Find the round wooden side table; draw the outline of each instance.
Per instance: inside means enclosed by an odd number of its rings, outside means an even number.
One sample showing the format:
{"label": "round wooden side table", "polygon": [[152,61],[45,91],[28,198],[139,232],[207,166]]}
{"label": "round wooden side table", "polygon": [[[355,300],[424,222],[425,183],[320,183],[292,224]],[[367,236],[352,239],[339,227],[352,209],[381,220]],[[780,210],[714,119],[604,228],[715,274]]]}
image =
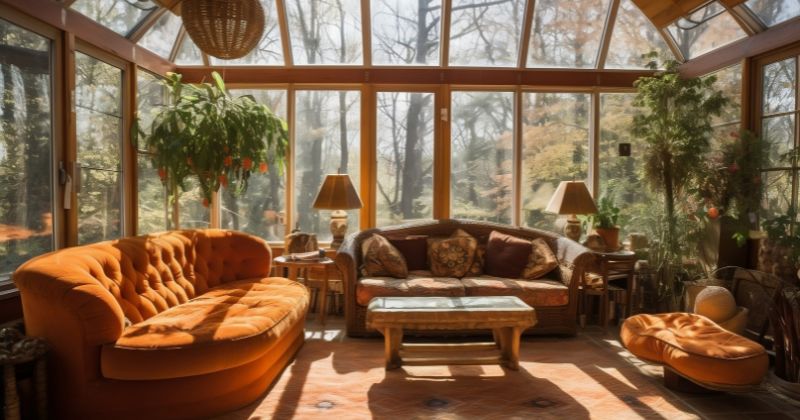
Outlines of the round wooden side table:
{"label": "round wooden side table", "polygon": [[35,337],[26,337],[17,328],[2,328],[0,332],[0,363],[3,367],[4,385],[4,418],[10,420],[19,420],[21,416],[20,409],[20,400],[17,392],[16,373],[16,367],[26,363],[34,363],[34,385],[36,392],[36,412],[39,419],[47,419],[46,403],[47,401],[45,355],[47,351],[47,346],[43,340]]}
{"label": "round wooden side table", "polygon": [[278,256],[273,259],[274,264],[278,267],[284,267],[288,269],[288,278],[294,281],[298,281],[299,272],[304,270],[303,277],[307,286],[309,283],[309,269],[319,269],[323,271],[324,275],[321,286],[320,292],[320,296],[317,300],[317,319],[321,324],[325,324],[325,319],[327,304],[327,297],[330,281],[329,268],[335,265],[334,260],[327,257],[317,260],[288,260],[283,256]]}

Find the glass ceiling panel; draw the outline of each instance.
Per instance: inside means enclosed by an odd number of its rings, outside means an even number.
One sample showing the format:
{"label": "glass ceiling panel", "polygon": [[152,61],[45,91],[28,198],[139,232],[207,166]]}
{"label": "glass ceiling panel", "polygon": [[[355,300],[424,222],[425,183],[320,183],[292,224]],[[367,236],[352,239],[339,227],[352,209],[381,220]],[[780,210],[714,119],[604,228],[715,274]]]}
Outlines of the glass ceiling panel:
{"label": "glass ceiling panel", "polygon": [[679,19],[668,27],[669,32],[684,55],[688,60],[747,36],[743,30],[723,7],[716,2],[712,2],[685,17]]}
{"label": "glass ceiling panel", "polygon": [[319,0],[286,0],[290,37],[294,64],[362,64],[362,42],[360,12],[360,0],[339,0],[335,1]]}
{"label": "glass ceiling panel", "polygon": [[86,16],[119,34],[126,35],[140,23],[146,16],[157,8],[156,4],[149,0],[77,0],[69,7],[72,9]]}
{"label": "glass ceiling panel", "polygon": [[748,0],[746,4],[759,18],[766,26],[770,27],[800,15],[800,0]]}
{"label": "glass ceiling panel", "polygon": [[165,12],[137,43],[139,45],[151,51],[164,58],[168,59],[172,50],[182,23],[180,18],[171,12]]}
{"label": "glass ceiling panel", "polygon": [[536,0],[530,40],[527,67],[595,68],[608,10],[609,0],[586,0],[574,1],[552,0]]}
{"label": "glass ceiling panel", "polygon": [[185,34],[177,51],[174,63],[180,65],[203,65],[202,53],[188,34]]}
{"label": "glass ceiling panel", "polygon": [[525,5],[525,0],[503,0],[488,2],[484,0],[453,0],[451,8],[450,50],[449,65],[456,66],[517,66]]}
{"label": "glass ceiling panel", "polygon": [[209,56],[211,65],[283,65],[284,61],[279,24],[274,0],[261,0],[265,16],[265,27],[263,36],[257,47],[245,56],[241,58],[233,60],[224,60]]}
{"label": "glass ceiling panel", "polygon": [[392,64],[429,65],[440,65],[439,57],[441,0],[372,0],[371,6],[372,48],[372,56],[373,64],[383,65]]}
{"label": "glass ceiling panel", "polygon": [[621,0],[617,14],[617,18],[612,35],[605,65],[609,69],[632,69],[645,68],[650,60],[641,56],[655,50],[659,54],[659,63],[664,61],[663,58],[674,58],[661,35],[640,10],[631,0]]}

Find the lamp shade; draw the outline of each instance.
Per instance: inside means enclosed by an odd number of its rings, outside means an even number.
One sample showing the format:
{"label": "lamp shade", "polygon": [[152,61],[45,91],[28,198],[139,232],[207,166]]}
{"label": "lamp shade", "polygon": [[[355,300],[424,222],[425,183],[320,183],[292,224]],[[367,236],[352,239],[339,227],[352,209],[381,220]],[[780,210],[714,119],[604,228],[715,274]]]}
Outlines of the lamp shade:
{"label": "lamp shade", "polygon": [[329,174],[326,177],[318,193],[312,208],[326,210],[337,210],[358,209],[362,207],[362,203],[351,181],[349,175],[345,174]]}
{"label": "lamp shade", "polygon": [[595,203],[589,192],[585,183],[581,181],[561,181],[545,210],[546,213],[565,214],[593,214],[597,212]]}

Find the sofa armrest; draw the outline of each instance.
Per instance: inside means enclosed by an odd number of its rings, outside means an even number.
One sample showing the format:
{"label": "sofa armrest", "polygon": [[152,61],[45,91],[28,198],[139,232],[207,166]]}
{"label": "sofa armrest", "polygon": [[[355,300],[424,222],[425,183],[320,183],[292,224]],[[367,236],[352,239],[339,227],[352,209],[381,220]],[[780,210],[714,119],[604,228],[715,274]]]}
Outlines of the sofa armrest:
{"label": "sofa armrest", "polygon": [[555,253],[559,263],[560,280],[572,290],[577,291],[581,283],[581,277],[595,262],[596,255],[587,248],[572,240],[562,237],[555,239]]}

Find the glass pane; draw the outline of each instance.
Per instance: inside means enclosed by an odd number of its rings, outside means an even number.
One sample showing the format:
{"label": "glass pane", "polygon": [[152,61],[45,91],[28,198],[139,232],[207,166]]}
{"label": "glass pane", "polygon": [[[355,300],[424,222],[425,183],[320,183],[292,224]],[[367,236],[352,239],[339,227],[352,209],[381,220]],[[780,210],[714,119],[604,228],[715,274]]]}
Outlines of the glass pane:
{"label": "glass pane", "polygon": [[176,54],[175,60],[175,64],[180,65],[203,65],[202,53],[192,39],[187,35],[185,35]]}
{"label": "glass pane", "polygon": [[[248,189],[243,195],[236,197],[231,190],[225,189],[221,195],[221,228],[239,230],[264,238],[269,241],[282,241],[285,234],[285,177],[276,166],[272,165],[265,174],[256,172],[249,179]],[[251,89],[253,90],[232,89],[231,94],[236,96],[245,95],[253,95],[258,102],[266,105],[281,118],[286,118],[286,90]]]}
{"label": "glass pane", "polygon": [[547,214],[543,212],[560,181],[585,180],[588,172],[589,118],[591,111],[591,95],[582,93],[529,93],[523,93],[522,162],[522,223],[526,226],[553,230],[556,215]]}
{"label": "glass pane", "polygon": [[122,94],[122,70],[82,53],[76,53],[76,103],[75,107],[77,139],[77,161],[81,168],[80,191],[78,195],[78,239],[81,244],[116,238],[122,233],[121,205],[122,177],[119,171],[121,167],[121,132],[123,125],[120,114]]}
{"label": "glass pane", "polygon": [[122,188],[122,177],[120,172],[84,168],[81,172],[81,188],[78,194],[78,240],[80,244],[84,244],[117,238],[121,236],[121,229],[122,223],[121,210],[122,200],[121,196]]}
{"label": "glass pane", "polygon": [[547,67],[592,68],[596,67],[596,61],[608,10],[609,0],[583,0],[576,2],[570,2],[555,0],[536,0],[530,41],[527,67]]}
{"label": "glass pane", "polygon": [[668,58],[674,58],[661,35],[652,24],[642,13],[638,7],[630,0],[621,0],[605,64],[605,68],[613,69],[646,68],[649,61],[641,56],[652,51],[659,52],[659,57]]}
{"label": "glass pane", "polygon": [[137,156],[137,189],[138,207],[137,234],[142,235],[155,232],[167,230],[171,228],[171,216],[166,189],[159,177],[156,169],[152,167],[150,159],[148,155],[139,153]]}
{"label": "glass pane", "polygon": [[723,109],[721,115],[712,117],[712,124],[717,125],[741,120],[741,104],[742,82],[742,68],[740,63],[712,73],[717,78],[713,88],[722,91],[724,96],[729,100],[729,104]]}
{"label": "glass pane", "polygon": [[451,216],[455,218],[486,220],[501,223],[510,224],[512,215],[512,181],[514,138],[514,92],[452,92],[451,152]]}
{"label": "glass pane", "polygon": [[361,64],[362,42],[360,12],[360,0],[343,0],[332,2],[316,0],[287,0],[286,4],[288,16],[289,30],[292,44],[293,58],[295,64]]}
{"label": "glass pane", "polygon": [[777,62],[764,66],[763,87],[763,110],[764,114],[786,112],[795,110],[796,104],[796,92],[795,87],[797,83],[796,64],[796,58],[793,57],[782,61]]}
{"label": "glass pane", "polygon": [[769,218],[786,215],[792,206],[792,182],[791,171],[768,171],[761,174],[761,178],[765,188],[764,200],[762,204],[762,218]]}
{"label": "glass pane", "polygon": [[[294,155],[295,210],[294,217],[297,226],[304,232],[315,233],[319,241],[330,241],[332,237],[329,226],[331,211],[316,211],[312,207],[326,174],[341,172],[349,174],[354,186],[358,192],[360,175],[359,171],[360,163],[360,91],[297,91],[296,96],[296,129]],[[348,210],[348,231],[358,231],[359,221],[359,210]]]}
{"label": "glass pane", "polygon": [[210,227],[210,215],[209,208],[203,205],[203,196],[198,182],[196,178],[189,178],[186,180],[187,190],[181,193],[178,200],[179,212],[179,229],[206,228]]}
{"label": "glass pane", "polygon": [[[52,156],[51,52],[49,40],[0,19],[0,47],[5,51],[0,62],[0,277],[6,277],[22,263],[35,256],[53,250],[53,192],[51,166]],[[32,57],[41,59],[31,62]]]}
{"label": "glass pane", "polygon": [[284,64],[284,59],[282,51],[281,36],[274,0],[261,0],[265,16],[265,26],[262,38],[257,47],[245,56],[241,58],[233,60],[222,60],[215,57],[209,56],[210,61],[212,65],[280,65]]}
{"label": "glass pane", "polygon": [[152,12],[157,9],[157,5],[153,2],[149,0],[139,0],[135,1],[125,0],[77,0],[69,7],[72,9],[86,16],[117,33],[125,36]]}
{"label": "glass pane", "polygon": [[793,18],[800,15],[800,0],[748,0],[746,4],[761,20],[765,25],[772,26]]}
{"label": "glass pane", "polygon": [[693,58],[747,36],[746,34],[724,7],[716,2],[713,2],[684,17],[680,18],[674,23],[668,26],[669,31],[679,48],[686,58]]}
{"label": "glass pane", "polygon": [[371,23],[372,33],[372,59],[374,64],[401,64],[424,65],[439,65],[439,56],[441,0],[372,0],[371,5],[372,19]]}
{"label": "glass pane", "polygon": [[378,110],[376,135],[377,141],[377,225],[382,226],[395,224],[416,219],[432,219],[434,113],[434,97],[433,93],[407,92],[378,92],[377,97]]}
{"label": "glass pane", "polygon": [[499,2],[486,2],[478,0],[453,0],[452,5],[450,39],[450,51],[449,64],[453,66],[503,66],[516,67],[518,62],[519,48],[519,41],[521,36],[525,4],[525,0],[514,0]]}
{"label": "glass pane", "polygon": [[771,117],[763,119],[762,124],[762,137],[769,145],[769,150],[767,168],[779,167],[786,167],[791,166],[791,159],[788,154],[793,151],[795,134],[795,115],[785,115],[783,116]]}
{"label": "glass pane", "polygon": [[181,19],[177,16],[170,12],[165,12],[144,35],[137,44],[164,58],[169,58],[178,34],[181,24]]}
{"label": "glass pane", "polygon": [[[650,232],[652,206],[658,202],[649,189],[642,174],[643,155],[646,146],[646,142],[630,133],[633,117],[637,110],[632,104],[636,95],[632,93],[601,93],[600,98],[600,128],[599,165],[600,197],[610,196],[621,210],[619,223],[624,235],[634,232]],[[621,144],[630,144],[630,156],[620,156],[619,149]]]}

